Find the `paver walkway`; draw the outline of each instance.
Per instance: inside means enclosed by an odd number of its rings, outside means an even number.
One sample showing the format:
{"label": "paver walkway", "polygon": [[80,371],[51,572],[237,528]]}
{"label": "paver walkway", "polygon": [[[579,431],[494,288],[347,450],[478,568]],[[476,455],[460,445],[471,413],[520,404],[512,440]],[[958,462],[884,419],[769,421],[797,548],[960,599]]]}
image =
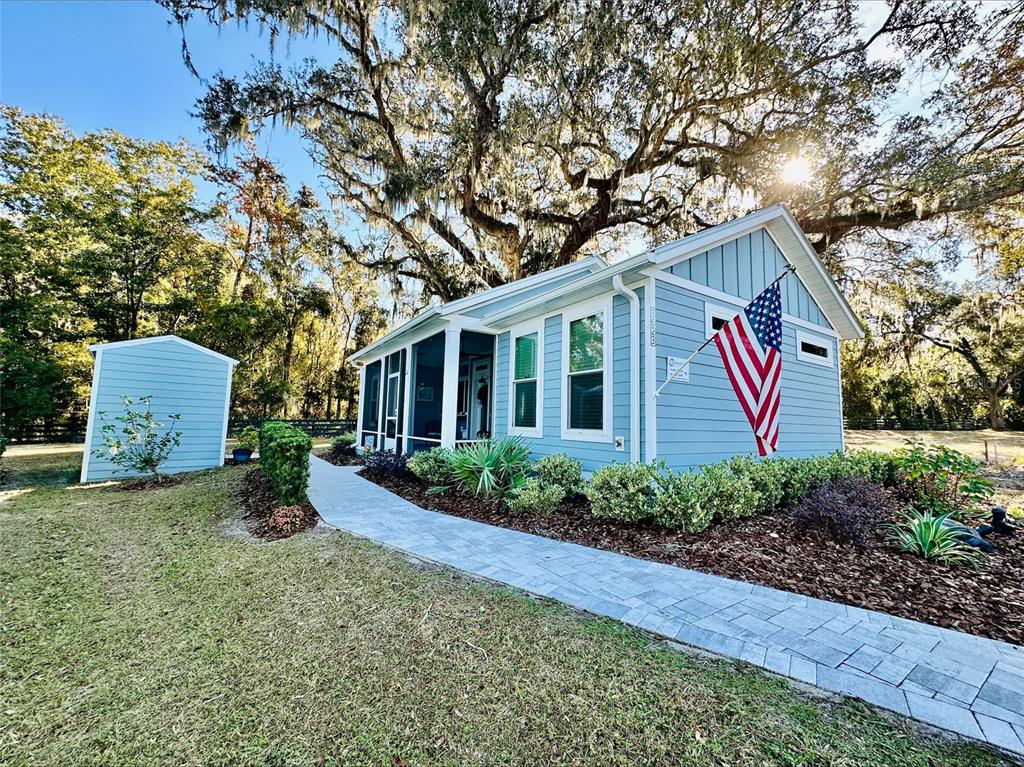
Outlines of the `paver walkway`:
{"label": "paver walkway", "polygon": [[821,688],[858,698],[933,725],[1024,754],[1024,648],[862,609],[475,522],[422,509],[356,475],[353,467],[337,467],[313,457],[308,497],[326,523],[420,557],[628,623],[701,649],[748,662]]}

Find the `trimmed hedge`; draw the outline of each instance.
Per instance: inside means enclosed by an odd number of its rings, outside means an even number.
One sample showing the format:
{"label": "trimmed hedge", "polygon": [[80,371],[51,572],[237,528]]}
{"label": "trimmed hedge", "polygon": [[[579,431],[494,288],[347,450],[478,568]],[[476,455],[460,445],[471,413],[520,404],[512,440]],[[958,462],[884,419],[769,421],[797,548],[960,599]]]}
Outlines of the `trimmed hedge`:
{"label": "trimmed hedge", "polygon": [[288,424],[279,422],[266,422],[260,426],[260,467],[267,478],[279,503],[286,505],[298,504],[305,500],[309,477],[309,457],[312,446],[312,440],[306,433]]}

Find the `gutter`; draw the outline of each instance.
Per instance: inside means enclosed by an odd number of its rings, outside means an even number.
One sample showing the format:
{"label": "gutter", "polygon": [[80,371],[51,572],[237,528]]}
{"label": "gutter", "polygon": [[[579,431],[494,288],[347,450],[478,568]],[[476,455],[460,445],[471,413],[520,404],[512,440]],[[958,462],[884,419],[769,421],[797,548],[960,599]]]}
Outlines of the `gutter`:
{"label": "gutter", "polygon": [[639,298],[635,292],[625,286],[621,274],[616,274],[611,277],[614,290],[628,300],[630,307],[630,345],[629,349],[630,361],[629,390],[630,402],[630,457],[632,463],[640,462],[640,393],[639,389],[640,361],[639,315],[640,307]]}

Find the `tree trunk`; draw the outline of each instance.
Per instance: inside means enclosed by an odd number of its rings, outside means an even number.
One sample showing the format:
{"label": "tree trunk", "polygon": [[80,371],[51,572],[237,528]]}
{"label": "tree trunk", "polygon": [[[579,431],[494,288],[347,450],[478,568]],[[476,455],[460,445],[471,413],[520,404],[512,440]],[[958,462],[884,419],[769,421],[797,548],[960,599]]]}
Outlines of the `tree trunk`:
{"label": "tree trunk", "polygon": [[990,427],[995,430],[1005,430],[1006,426],[1005,421],[1005,416],[1001,400],[1001,392],[997,389],[988,391],[989,409],[989,415]]}

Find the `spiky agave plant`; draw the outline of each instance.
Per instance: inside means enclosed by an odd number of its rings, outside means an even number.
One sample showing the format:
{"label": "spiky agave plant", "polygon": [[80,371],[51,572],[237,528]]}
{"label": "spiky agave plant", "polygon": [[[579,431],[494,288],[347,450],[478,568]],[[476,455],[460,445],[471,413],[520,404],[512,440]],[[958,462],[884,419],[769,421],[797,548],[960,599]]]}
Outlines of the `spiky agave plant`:
{"label": "spiky agave plant", "polygon": [[446,458],[450,475],[454,485],[469,492],[490,497],[501,497],[512,488],[524,485],[529,465],[530,448],[518,437],[506,437],[499,440],[490,440],[463,445],[450,452]]}
{"label": "spiky agave plant", "polygon": [[960,539],[954,530],[942,525],[949,515],[936,515],[929,511],[922,512],[911,511],[904,523],[891,525],[892,533],[889,540],[898,545],[901,549],[918,555],[927,560],[935,560],[947,565],[965,565],[977,568],[978,551]]}

